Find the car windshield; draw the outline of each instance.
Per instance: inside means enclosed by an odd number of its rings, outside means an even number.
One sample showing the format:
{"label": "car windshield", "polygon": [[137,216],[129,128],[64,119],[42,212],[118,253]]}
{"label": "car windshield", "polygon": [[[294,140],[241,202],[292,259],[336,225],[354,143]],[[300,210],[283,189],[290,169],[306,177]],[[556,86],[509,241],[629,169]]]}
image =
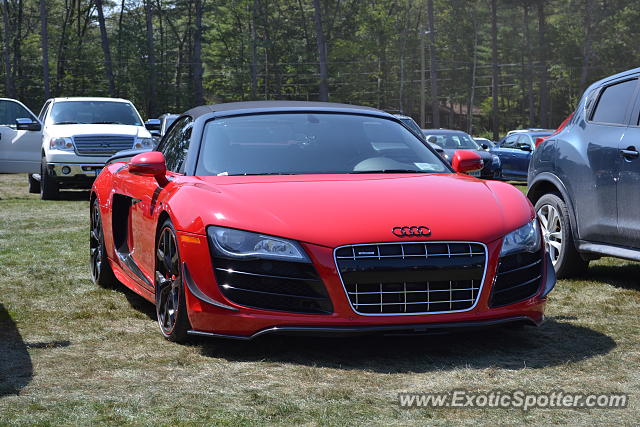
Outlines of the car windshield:
{"label": "car windshield", "polygon": [[428,142],[437,144],[446,149],[460,149],[481,150],[480,146],[468,135],[462,132],[450,133],[438,133],[426,131],[424,133],[425,137]]}
{"label": "car windshield", "polygon": [[60,125],[67,124],[117,124],[138,126],[142,126],[141,120],[134,107],[130,104],[126,102],[102,101],[63,101],[54,103],[51,112],[52,124]]}
{"label": "car windshield", "polygon": [[274,113],[214,119],[206,124],[197,168],[196,175],[270,175],[295,174],[393,173],[435,173],[450,172],[449,168],[415,136],[400,124],[391,120],[363,115],[328,113]]}

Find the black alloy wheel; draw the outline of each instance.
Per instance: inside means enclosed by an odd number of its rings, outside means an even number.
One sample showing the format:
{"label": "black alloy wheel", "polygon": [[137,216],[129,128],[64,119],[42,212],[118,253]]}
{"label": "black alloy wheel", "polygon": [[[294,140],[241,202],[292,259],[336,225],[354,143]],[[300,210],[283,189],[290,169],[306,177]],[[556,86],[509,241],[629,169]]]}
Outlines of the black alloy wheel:
{"label": "black alloy wheel", "polygon": [[117,282],[107,258],[104,241],[104,237],[98,200],[96,197],[91,204],[90,219],[90,239],[89,243],[90,249],[90,262],[91,274],[93,282],[104,288],[113,287]]}
{"label": "black alloy wheel", "polygon": [[171,222],[167,220],[162,226],[157,240],[155,277],[156,295],[156,308],[158,324],[164,337],[171,341],[178,342],[184,342],[187,338],[187,331],[191,328],[187,317],[181,263],[176,234]]}

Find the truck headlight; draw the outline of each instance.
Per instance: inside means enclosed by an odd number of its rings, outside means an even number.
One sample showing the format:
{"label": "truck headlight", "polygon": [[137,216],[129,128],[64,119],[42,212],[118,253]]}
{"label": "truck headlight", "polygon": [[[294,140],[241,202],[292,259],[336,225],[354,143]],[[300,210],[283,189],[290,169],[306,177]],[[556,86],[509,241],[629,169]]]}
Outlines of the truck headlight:
{"label": "truck headlight", "polygon": [[70,151],[74,151],[74,144],[72,139],[67,137],[60,137],[56,138],[50,138],[50,149],[59,150]]}
{"label": "truck headlight", "polygon": [[215,226],[210,226],[207,230],[208,235],[212,245],[212,249],[220,256],[230,258],[263,258],[276,259],[288,261],[311,262],[302,248],[297,242],[282,238],[250,232]]}
{"label": "truck headlight", "polygon": [[537,219],[534,220],[506,235],[503,239],[502,248],[500,254],[501,257],[515,253],[522,252],[535,252],[541,250],[542,239],[539,225]]}
{"label": "truck headlight", "polygon": [[154,145],[154,142],[153,138],[136,138],[135,144],[134,145],[134,149],[152,149]]}

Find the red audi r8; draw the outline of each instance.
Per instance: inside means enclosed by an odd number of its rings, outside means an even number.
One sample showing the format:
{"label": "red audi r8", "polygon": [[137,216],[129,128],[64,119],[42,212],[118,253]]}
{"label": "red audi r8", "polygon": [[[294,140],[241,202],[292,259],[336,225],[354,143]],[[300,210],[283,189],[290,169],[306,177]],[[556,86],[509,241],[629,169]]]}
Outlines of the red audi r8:
{"label": "red audi r8", "polygon": [[541,324],[546,297],[556,283],[554,274],[532,206],[521,192],[507,183],[479,180],[462,173],[482,168],[480,156],[470,151],[456,151],[451,166],[392,115],[370,108],[328,103],[288,102],[252,102],[196,107],[178,118],[153,153],[115,155],[95,181],[91,194],[90,254],[93,281],[105,287],[119,281],[156,305],[160,332],[171,341],[184,341],[190,334],[248,339],[267,333],[334,334],[423,331],[433,329],[485,326],[510,322]]}

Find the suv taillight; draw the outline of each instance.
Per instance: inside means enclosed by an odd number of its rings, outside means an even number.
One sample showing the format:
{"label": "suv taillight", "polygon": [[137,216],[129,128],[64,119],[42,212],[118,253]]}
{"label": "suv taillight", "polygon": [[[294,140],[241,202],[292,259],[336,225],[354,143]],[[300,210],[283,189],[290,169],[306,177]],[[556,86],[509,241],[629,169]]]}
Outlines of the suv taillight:
{"label": "suv taillight", "polygon": [[562,130],[572,118],[574,113],[572,112],[558,127],[552,134],[546,137],[540,137],[536,138],[535,143],[536,148],[545,140],[561,132]]}

